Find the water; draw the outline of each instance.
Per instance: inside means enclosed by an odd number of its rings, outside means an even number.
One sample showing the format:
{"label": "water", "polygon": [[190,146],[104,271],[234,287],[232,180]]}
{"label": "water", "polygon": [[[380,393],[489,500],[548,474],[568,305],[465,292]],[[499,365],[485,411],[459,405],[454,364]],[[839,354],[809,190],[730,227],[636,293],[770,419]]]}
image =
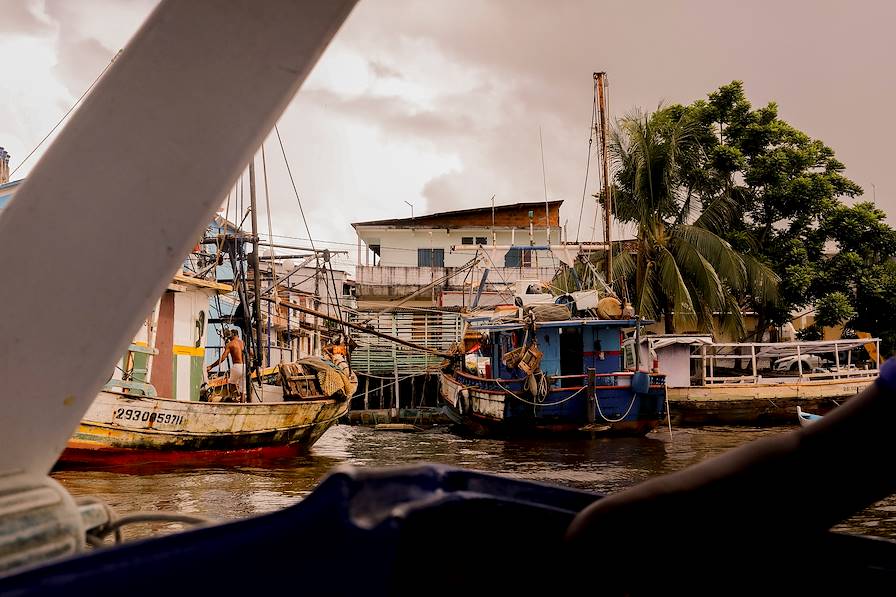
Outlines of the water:
{"label": "water", "polygon": [[[570,440],[502,440],[461,438],[439,428],[421,433],[397,433],[340,425],[329,429],[308,455],[281,460],[222,467],[188,467],[157,466],[59,471],[52,474],[75,496],[92,495],[102,498],[120,512],[143,510],[174,510],[224,519],[239,518],[287,507],[309,493],[332,467],[345,463],[360,466],[388,466],[420,461],[456,465],[514,477],[551,483],[603,493],[614,492],[659,474],[670,473],[749,441],[787,430],[716,427],[675,430],[672,442],[667,431],[655,432],[643,438],[617,438]],[[836,528],[843,531],[896,539],[896,497],[891,497],[866,510]],[[138,527],[130,531],[129,537],[177,527]]]}

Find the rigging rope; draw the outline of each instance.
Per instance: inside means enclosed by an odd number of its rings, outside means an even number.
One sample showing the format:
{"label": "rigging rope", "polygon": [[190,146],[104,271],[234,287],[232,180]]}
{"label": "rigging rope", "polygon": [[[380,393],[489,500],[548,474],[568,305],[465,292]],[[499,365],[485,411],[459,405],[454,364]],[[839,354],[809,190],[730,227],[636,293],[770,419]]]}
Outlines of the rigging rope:
{"label": "rigging rope", "polygon": [[587,155],[585,179],[583,187],[583,192],[576,234],[576,243],[579,243],[579,236],[584,207],[587,193],[587,188],[589,176],[591,156],[594,134],[596,114],[597,107],[596,88],[593,94],[592,118],[589,128],[589,135]]}
{"label": "rigging rope", "polygon": [[[274,128],[278,141],[287,171],[299,208],[303,221],[304,226],[312,249],[315,253],[316,265],[317,270],[320,270],[320,259],[313,239],[310,230],[299,193],[292,173],[279,130],[278,124]],[[332,264],[329,264],[331,276],[333,280],[333,289],[340,321],[344,321],[339,304],[338,290],[335,283],[335,278],[332,273]],[[346,338],[351,338],[347,327],[343,324],[342,328]],[[327,293],[329,299],[329,283],[325,278],[325,282]]]}
{"label": "rigging rope", "polygon": [[86,97],[96,84],[123,51],[119,50],[112,58],[90,85],[71,107],[51,129],[46,135],[16,167],[9,175],[10,179],[42,145],[82,101]]}

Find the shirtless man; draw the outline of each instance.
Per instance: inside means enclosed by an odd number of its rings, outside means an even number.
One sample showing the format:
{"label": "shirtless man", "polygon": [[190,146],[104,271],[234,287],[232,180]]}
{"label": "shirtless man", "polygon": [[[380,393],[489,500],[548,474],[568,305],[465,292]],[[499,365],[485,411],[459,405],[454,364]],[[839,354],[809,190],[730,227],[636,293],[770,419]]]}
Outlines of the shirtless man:
{"label": "shirtless man", "polygon": [[244,344],[240,338],[236,329],[227,329],[224,333],[224,337],[226,344],[224,349],[218,360],[207,367],[209,372],[219,364],[225,361],[229,356],[232,361],[228,382],[229,385],[235,386],[235,395],[240,403],[243,401],[243,390],[245,383]]}

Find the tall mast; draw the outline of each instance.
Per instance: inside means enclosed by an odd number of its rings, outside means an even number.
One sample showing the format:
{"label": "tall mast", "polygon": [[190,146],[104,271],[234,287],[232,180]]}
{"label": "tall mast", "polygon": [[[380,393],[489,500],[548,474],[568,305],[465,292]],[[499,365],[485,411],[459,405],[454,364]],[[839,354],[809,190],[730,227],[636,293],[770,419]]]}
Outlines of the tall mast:
{"label": "tall mast", "polygon": [[608,145],[607,141],[609,136],[606,100],[607,77],[605,72],[598,72],[593,75],[598,98],[599,121],[595,123],[596,132],[599,140],[602,175],[601,195],[604,202],[604,239],[607,246],[606,269],[606,282],[612,288],[612,259],[611,232],[612,204],[609,165]]}
{"label": "tall mast", "polygon": [[249,165],[250,207],[254,258],[252,264],[254,281],[254,304],[253,308],[255,323],[255,368],[263,367],[263,354],[262,350],[263,344],[261,310],[261,301],[260,258],[260,246],[258,232],[257,207],[255,177],[254,154]]}

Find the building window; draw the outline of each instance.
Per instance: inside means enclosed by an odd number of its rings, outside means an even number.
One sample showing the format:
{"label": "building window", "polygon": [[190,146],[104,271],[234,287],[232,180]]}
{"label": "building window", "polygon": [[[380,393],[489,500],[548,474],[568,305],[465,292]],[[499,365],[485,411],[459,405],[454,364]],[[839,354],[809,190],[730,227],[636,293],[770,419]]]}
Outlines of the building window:
{"label": "building window", "polygon": [[474,237],[462,237],[461,242],[464,245],[473,245],[474,243]]}
{"label": "building window", "polygon": [[532,261],[532,250],[526,249],[513,248],[508,251],[505,256],[505,267],[531,267]]}
{"label": "building window", "polygon": [[476,237],[476,241],[475,244],[478,245],[486,245],[487,243],[487,238],[485,237]]}
{"label": "building window", "polygon": [[418,267],[444,267],[444,249],[418,249]]}

